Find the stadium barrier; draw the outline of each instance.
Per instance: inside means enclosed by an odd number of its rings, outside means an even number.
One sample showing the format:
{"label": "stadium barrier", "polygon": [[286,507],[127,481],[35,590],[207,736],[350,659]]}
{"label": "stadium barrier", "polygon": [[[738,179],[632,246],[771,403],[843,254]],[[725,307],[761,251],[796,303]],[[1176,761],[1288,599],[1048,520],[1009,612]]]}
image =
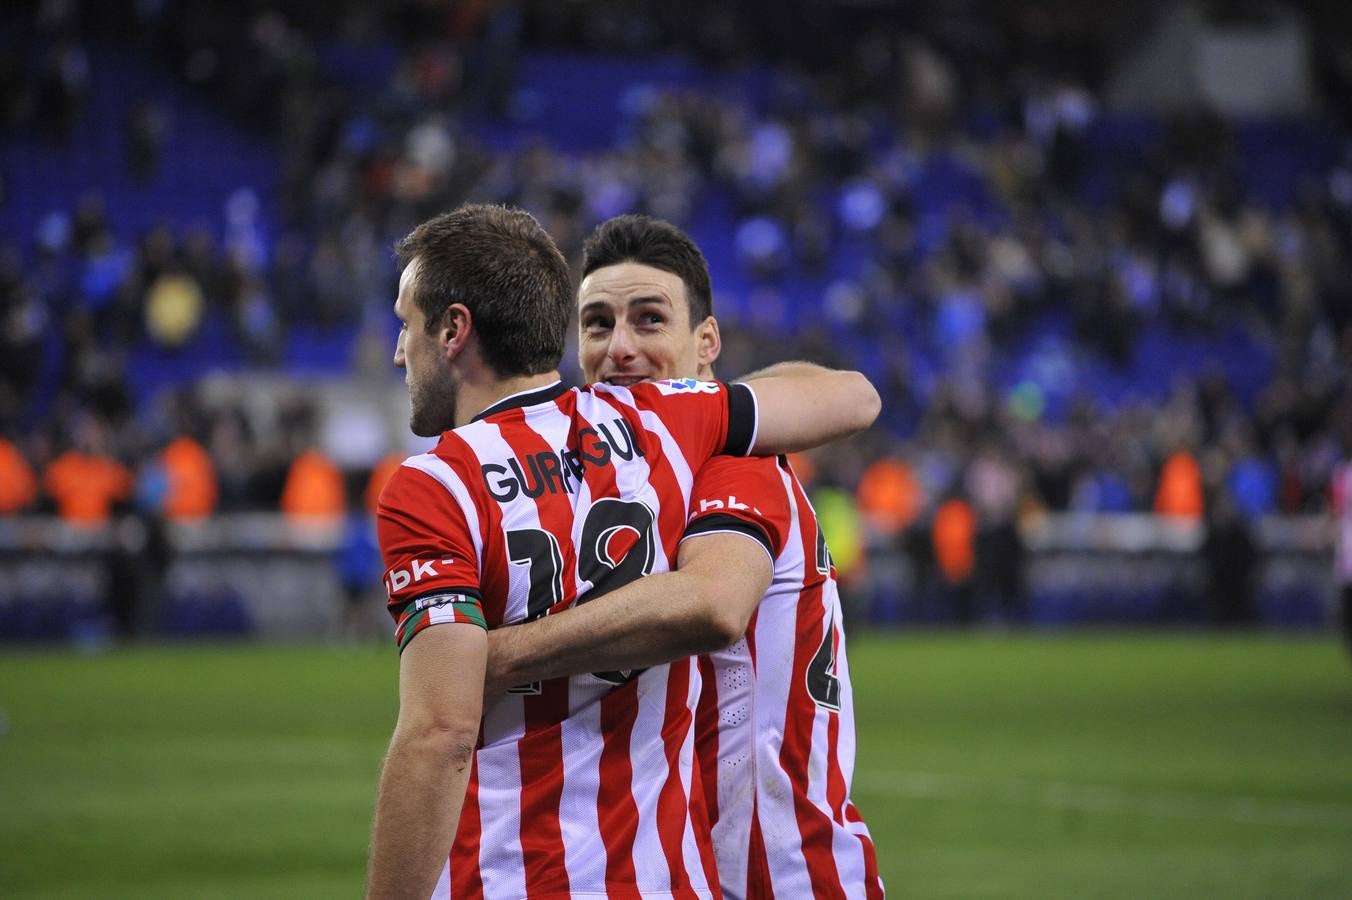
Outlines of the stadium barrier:
{"label": "stadium barrier", "polygon": [[[346,525],[341,519],[298,522],[267,513],[223,514],[197,523],[163,525],[131,515],[94,530],[76,530],[49,516],[0,520],[0,639],[100,640],[116,629],[132,633],[190,636],[260,635],[295,638],[336,632],[341,626],[345,593],[341,565]],[[1088,515],[1062,514],[1043,516],[1023,528],[1022,596],[993,613],[1041,625],[1203,623],[1217,618],[1208,598],[1214,578],[1207,561],[1207,534],[1204,525],[1172,523],[1149,514]],[[1333,530],[1325,517],[1265,517],[1252,531],[1253,557],[1246,619],[1280,627],[1323,627],[1333,607],[1336,589],[1332,561]],[[868,612],[879,624],[943,622],[951,618],[940,597],[928,596],[912,560],[895,546],[872,549],[866,588]],[[379,610],[379,572],[370,577],[371,608]],[[988,616],[1003,598],[976,597]]]}

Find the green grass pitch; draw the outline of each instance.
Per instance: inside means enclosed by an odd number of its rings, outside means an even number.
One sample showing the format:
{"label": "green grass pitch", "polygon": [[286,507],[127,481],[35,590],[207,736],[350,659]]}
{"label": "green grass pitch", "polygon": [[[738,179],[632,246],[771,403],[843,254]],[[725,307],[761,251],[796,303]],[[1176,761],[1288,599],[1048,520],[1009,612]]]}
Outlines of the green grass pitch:
{"label": "green grass pitch", "polygon": [[[873,830],[889,892],[897,897],[1352,897],[1352,668],[1333,639],[1307,638],[1111,635],[1069,636],[884,636],[860,633],[850,645],[860,733],[854,798]],[[0,897],[358,897],[377,768],[395,711],[396,660],[392,649],[182,645],[86,655],[6,650],[0,660]]]}

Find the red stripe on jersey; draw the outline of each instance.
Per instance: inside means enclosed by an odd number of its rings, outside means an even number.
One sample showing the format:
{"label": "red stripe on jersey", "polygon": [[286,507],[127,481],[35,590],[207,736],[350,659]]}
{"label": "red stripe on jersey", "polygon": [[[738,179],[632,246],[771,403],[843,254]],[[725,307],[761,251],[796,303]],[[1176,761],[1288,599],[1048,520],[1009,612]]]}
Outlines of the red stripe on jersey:
{"label": "red stripe on jersey", "polygon": [[597,798],[598,827],[606,849],[606,885],[608,894],[613,897],[639,897],[634,885],[636,878],[632,855],[639,822],[638,810],[631,791],[632,767],[629,751],[632,732],[637,716],[637,701],[632,695],[637,689],[636,682],[632,681],[604,696],[601,701],[601,725],[603,746],[600,763],[601,774]]}
{"label": "red stripe on jersey", "polygon": [[685,825],[689,809],[680,771],[679,756],[683,739],[691,729],[691,715],[687,705],[687,697],[690,686],[690,660],[686,659],[673,662],[669,665],[664,723],[662,733],[667,769],[667,776],[659,795],[657,807],[657,824],[659,837],[669,868],[672,890],[678,897],[695,897],[685,870],[683,848]]}
{"label": "red stripe on jersey", "polygon": [[759,813],[757,800],[753,794],[753,807],[749,842],[746,891],[746,900],[774,900],[773,886],[763,836],[759,822]]}
{"label": "red stripe on jersey", "polygon": [[718,686],[716,682],[714,665],[706,654],[697,658],[702,685],[697,705],[695,720],[695,740],[697,768],[700,774],[708,823],[710,830],[719,821],[718,791],[719,727]]}
{"label": "red stripe on jersey", "polygon": [[[866,834],[856,835],[862,847],[865,870],[865,887],[868,900],[882,900],[884,893],[881,880],[878,873],[876,849],[870,837]],[[846,820],[852,823],[862,823],[862,817],[852,803],[847,801],[845,809]]]}
{"label": "red stripe on jersey", "polygon": [[[484,890],[478,863],[480,852],[481,824],[478,797],[478,771],[477,757],[473,763],[451,856],[450,873],[450,896],[456,900],[463,898],[483,898]],[[456,865],[455,859],[463,859],[473,864]]]}
{"label": "red stripe on jersey", "polygon": [[[521,840],[527,895],[569,891],[565,849],[560,823],[560,810],[564,781],[564,755],[561,722],[569,716],[569,679],[557,678],[542,682],[540,695],[523,697],[526,735],[518,742],[521,774]],[[545,490],[534,500],[542,530],[565,539],[558,542],[563,558],[563,572],[576,571],[575,553],[571,540],[573,509],[568,496]],[[526,424],[524,411],[517,409],[503,413],[496,419],[502,437],[518,459],[525,460],[539,453],[553,453],[546,441]],[[564,578],[562,607],[572,603],[575,596],[575,584]]]}
{"label": "red stripe on jersey", "polygon": [[797,607],[794,655],[784,727],[784,738],[780,756],[782,766],[792,785],[795,815],[799,828],[802,853],[812,882],[820,896],[844,898],[838,870],[834,859],[831,822],[808,798],[808,770],[813,728],[817,707],[807,692],[806,679],[808,667],[822,639],[822,593],[820,577],[812,579],[816,572],[810,561],[816,557],[816,530],[805,527],[804,515],[808,509],[806,499],[799,496],[800,526],[799,531],[807,574]]}

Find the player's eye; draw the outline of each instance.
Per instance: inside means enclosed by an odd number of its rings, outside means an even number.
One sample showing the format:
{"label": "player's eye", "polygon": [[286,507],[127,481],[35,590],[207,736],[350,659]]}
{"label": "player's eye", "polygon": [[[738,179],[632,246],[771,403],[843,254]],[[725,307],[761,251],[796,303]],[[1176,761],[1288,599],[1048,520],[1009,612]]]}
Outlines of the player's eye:
{"label": "player's eye", "polygon": [[608,330],[611,326],[610,320],[599,318],[593,318],[585,321],[583,326],[585,330],[592,333]]}
{"label": "player's eye", "polygon": [[640,324],[647,326],[655,326],[663,324],[665,320],[663,316],[657,313],[643,313],[640,318]]}

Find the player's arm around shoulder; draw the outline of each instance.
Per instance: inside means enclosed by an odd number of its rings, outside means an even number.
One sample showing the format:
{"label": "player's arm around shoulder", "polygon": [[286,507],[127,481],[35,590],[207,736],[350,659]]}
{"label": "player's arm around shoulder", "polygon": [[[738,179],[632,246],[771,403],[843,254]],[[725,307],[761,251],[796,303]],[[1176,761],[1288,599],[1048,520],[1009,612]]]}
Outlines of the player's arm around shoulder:
{"label": "player's arm around shoulder", "polygon": [[454,622],[423,629],[409,643],[400,657],[398,718],[381,773],[368,870],[367,894],[368,898],[427,897],[432,893],[453,842],[477,742],[481,712],[487,644],[486,629],[474,624]]}
{"label": "player's arm around shoulder", "polygon": [[588,672],[641,669],[724,648],[743,637],[750,619],[773,581],[774,559],[783,547],[789,515],[777,459],[718,456],[710,460],[698,472],[691,495],[692,513],[672,572],[647,576],[601,597],[531,622],[490,632],[487,689],[490,697],[515,684]]}
{"label": "player's arm around shoulder", "polygon": [[632,670],[653,666],[724,648],[743,636],[752,613],[770,585],[773,571],[767,552],[758,543],[736,534],[711,534],[682,544],[677,571],[645,576],[602,597],[530,622],[491,631],[486,692],[492,697],[516,684],[599,671]]}
{"label": "player's arm around shoulder", "polygon": [[881,412],[881,399],[877,391],[864,375],[856,371],[834,370],[806,362],[785,362],[749,375],[744,381],[754,391],[757,408],[757,429],[752,448],[755,454],[768,455],[801,451],[857,433],[871,426]]}

